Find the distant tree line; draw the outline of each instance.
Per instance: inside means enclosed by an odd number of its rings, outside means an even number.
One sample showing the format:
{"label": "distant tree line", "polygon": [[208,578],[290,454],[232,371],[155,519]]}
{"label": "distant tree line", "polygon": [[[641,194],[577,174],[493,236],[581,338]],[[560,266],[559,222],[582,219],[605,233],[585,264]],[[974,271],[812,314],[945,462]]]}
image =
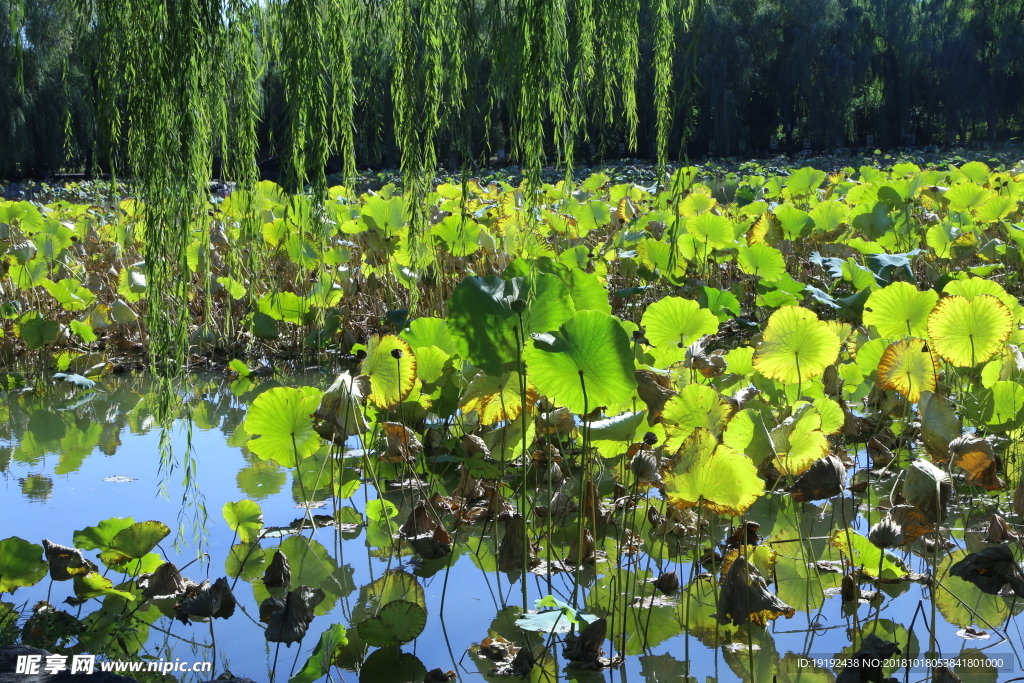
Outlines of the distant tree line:
{"label": "distant tree line", "polygon": [[[672,159],[687,154],[741,155],[768,149],[773,138],[781,149],[865,146],[869,135],[876,147],[1001,140],[1024,135],[1024,0],[707,0],[700,5],[693,25],[697,40],[676,42],[673,83],[679,93],[691,82],[697,96],[674,100],[668,150]],[[133,111],[112,108],[100,92],[114,78],[99,46],[101,30],[82,0],[16,0],[0,4],[0,55],[0,178],[42,177],[62,171],[131,173],[125,166],[127,135],[104,118],[131,119]],[[655,17],[661,0],[594,0],[587,5],[598,40],[591,73],[574,72],[573,12],[580,12],[581,0],[556,0],[570,16],[563,36],[569,49],[560,67],[570,85],[587,78],[584,125],[576,134],[575,157],[655,157]],[[510,94],[515,92],[518,64],[501,58],[503,36],[495,13],[518,11],[515,0],[460,0],[456,17],[471,38],[461,55],[461,103],[442,102],[452,112],[433,132],[439,163],[479,162],[503,150],[511,160],[517,153],[509,132],[517,114]],[[359,167],[398,167],[401,158],[394,131],[395,25],[388,12],[393,0],[356,0],[360,38],[351,42],[351,65],[356,97],[353,112],[355,156]],[[258,157],[264,161],[283,153],[289,133],[288,73],[270,36],[275,15],[268,14],[253,23],[259,92]],[[617,45],[636,39],[635,60],[621,58]],[[555,160],[557,130],[546,120],[550,160]],[[224,111],[220,139],[231,137],[231,111]],[[231,62],[231,43],[208,59]],[[216,167],[222,153],[216,143],[210,153]]]}

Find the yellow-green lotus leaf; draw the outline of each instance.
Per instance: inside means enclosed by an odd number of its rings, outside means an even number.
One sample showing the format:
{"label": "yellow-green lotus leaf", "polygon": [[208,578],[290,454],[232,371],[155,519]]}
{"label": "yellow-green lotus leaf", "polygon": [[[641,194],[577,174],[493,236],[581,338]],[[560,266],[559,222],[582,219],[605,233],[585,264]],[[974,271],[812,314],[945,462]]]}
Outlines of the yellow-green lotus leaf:
{"label": "yellow-green lotus leaf", "polygon": [[797,475],[803,473],[816,461],[828,453],[829,445],[826,437],[821,430],[821,417],[816,408],[808,403],[801,403],[792,416],[770,432],[770,439],[778,468],[784,474]]}
{"label": "yellow-green lotus leaf", "polygon": [[828,366],[835,362],[838,356],[840,345],[838,336],[810,310],[794,306],[787,306],[775,312],[769,319],[762,342],[754,356],[753,365],[756,370],[767,377],[786,383],[797,383],[822,374]]}
{"label": "yellow-green lotus leaf", "polygon": [[928,334],[934,345],[934,351],[951,364],[960,367],[972,367],[987,360],[1002,349],[1009,337],[1013,326],[1012,314],[1007,306],[994,296],[984,294],[970,300],[963,296],[951,296],[944,298],[936,305],[928,319]]}
{"label": "yellow-green lotus leaf", "polygon": [[719,445],[714,435],[706,429],[699,428],[684,441],[683,446],[669,462],[664,476],[666,496],[670,504],[680,510],[699,505],[720,514],[740,516],[763,494],[764,484],[758,477],[754,464],[748,457],[724,445]]}
{"label": "yellow-green lotus leaf", "polygon": [[705,385],[691,384],[684,387],[679,394],[669,399],[661,415],[663,423],[684,430],[687,434],[696,428],[701,427],[707,429],[717,436],[721,434],[732,413],[732,409],[729,403],[723,400],[713,388]]}
{"label": "yellow-green lotus leaf", "polygon": [[908,335],[920,337],[926,335],[928,317],[938,300],[938,294],[933,290],[920,291],[911,284],[904,282],[894,282],[886,287],[873,291],[864,305],[863,319],[864,325],[875,326],[880,336],[887,339],[898,339]]}
{"label": "yellow-green lotus leaf", "polygon": [[369,399],[377,406],[385,409],[393,407],[408,397],[412,391],[417,378],[416,359],[411,347],[405,340],[393,335],[386,335],[382,337],[372,336],[367,347],[367,355],[362,364],[362,374],[369,377],[370,387]]}
{"label": "yellow-green lotus leaf", "polygon": [[[460,406],[464,412],[477,411],[480,424],[487,425],[499,422],[515,420],[522,411],[523,407],[519,373],[513,371],[504,373],[499,377],[493,377],[480,373],[472,379],[460,401]],[[537,400],[537,394],[532,385],[526,384],[526,402],[529,407]]]}
{"label": "yellow-green lotus leaf", "polygon": [[648,306],[640,322],[645,330],[645,335],[651,344],[658,349],[658,356],[661,366],[666,366],[685,357],[686,347],[706,335],[714,334],[718,331],[719,323],[717,318],[710,310],[702,308],[696,301],[684,299],[680,297],[666,297]]}
{"label": "yellow-green lotus leaf", "polygon": [[913,338],[899,341],[888,346],[883,354],[877,368],[879,385],[883,389],[895,390],[906,397],[912,403],[918,403],[922,391],[935,392],[940,365],[937,357],[930,351],[927,340]]}

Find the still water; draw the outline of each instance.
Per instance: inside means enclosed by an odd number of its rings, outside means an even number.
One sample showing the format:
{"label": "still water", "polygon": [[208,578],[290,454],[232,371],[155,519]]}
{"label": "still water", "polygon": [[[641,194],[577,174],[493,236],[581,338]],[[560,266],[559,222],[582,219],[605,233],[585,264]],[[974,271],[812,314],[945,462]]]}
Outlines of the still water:
{"label": "still water", "polygon": [[[427,625],[422,634],[398,653],[371,648],[343,655],[330,680],[390,681],[421,680],[426,670],[454,671],[462,681],[521,680],[492,676],[493,663],[470,653],[494,629],[514,641],[523,635],[512,625],[523,603],[522,576],[496,571],[496,522],[478,521],[454,534],[454,554],[442,560],[421,561],[405,546],[396,555],[384,525],[336,526],[266,534],[243,568],[238,560],[246,550],[221,514],[224,504],[247,499],[259,503],[265,527],[284,527],[309,513],[335,515],[352,523],[364,522],[365,503],[378,497],[373,481],[363,481],[350,498],[340,500],[275,463],[262,461],[247,449],[243,424],[247,407],[261,391],[280,385],[327,387],[334,378],[324,373],[231,383],[221,377],[194,377],[178,390],[187,409],[166,433],[155,421],[150,383],[145,377],[107,377],[90,393],[62,383],[9,395],[0,401],[0,539],[15,535],[36,544],[44,539],[70,546],[75,532],[114,517],[161,521],[173,530],[156,551],[196,582],[228,576],[240,609],[230,618],[189,624],[157,614],[147,632],[138,633],[140,656],[166,660],[214,661],[214,676],[226,671],[258,681],[283,680],[301,668],[327,626],[366,619],[368,586],[399,568],[416,577],[426,603]],[[832,658],[845,651],[856,628],[894,640],[911,657],[927,657],[933,623],[935,645],[942,657],[983,655],[1005,660],[1001,672],[988,667],[958,668],[961,681],[1006,681],[1022,675],[1019,614],[1024,605],[985,594],[954,577],[944,580],[933,605],[926,587],[910,582],[881,586],[882,600],[843,607],[839,593],[841,576],[826,565],[841,558],[824,540],[846,521],[857,532],[867,534],[870,511],[850,498],[798,505],[782,494],[762,497],[748,515],[776,552],[767,583],[797,612],[759,627],[719,628],[709,616],[715,605],[709,582],[696,579],[697,589],[664,596],[648,587],[628,604],[619,587],[675,569],[683,587],[700,568],[650,539],[640,552],[619,555],[614,543],[606,541],[604,560],[580,572],[579,611],[626,616],[626,655],[621,666],[601,672],[565,674],[561,642],[552,643],[545,666],[535,668],[531,680],[683,681],[688,666],[692,681],[835,681],[838,672],[800,661],[809,657]],[[283,647],[265,640],[258,606],[268,594],[260,579],[274,548],[281,546],[292,561],[293,583],[315,583],[327,592],[301,643]],[[45,580],[1,597],[26,615],[42,599],[81,618],[100,608],[102,598],[77,606],[61,604],[72,592],[71,583]],[[573,599],[573,571],[553,575],[529,574],[526,580],[528,606],[549,594],[567,603]],[[385,496],[401,511],[390,528],[395,534],[418,492],[389,486]],[[888,672],[902,681],[931,680],[925,668]],[[910,570],[928,571],[923,556],[898,551]],[[960,548],[975,550],[976,539],[961,526],[953,535]],[[354,442],[345,463],[358,467],[364,452]],[[617,655],[622,639],[604,643],[605,655]],[[129,578],[100,566],[117,586]],[[809,568],[802,545],[824,564]],[[707,531],[723,541],[727,525]],[[98,564],[94,550],[84,555]]]}

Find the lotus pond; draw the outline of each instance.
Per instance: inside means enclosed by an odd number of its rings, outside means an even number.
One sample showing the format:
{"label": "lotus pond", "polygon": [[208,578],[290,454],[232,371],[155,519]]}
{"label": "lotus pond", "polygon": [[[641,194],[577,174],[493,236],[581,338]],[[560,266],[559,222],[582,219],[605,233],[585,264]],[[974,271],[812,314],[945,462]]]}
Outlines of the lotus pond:
{"label": "lotus pond", "polygon": [[[1024,674],[1021,650],[1024,394],[1019,266],[1024,170],[972,164],[945,168],[863,168],[830,176],[812,169],[705,184],[690,168],[677,171],[669,188],[645,188],[594,176],[572,191],[558,183],[527,202],[520,187],[475,184],[439,186],[430,203],[429,265],[411,252],[403,199],[387,189],[353,198],[342,188],[331,192],[325,227],[309,217],[309,197],[288,197],[267,183],[249,200],[233,195],[198,222],[188,264],[195,286],[192,361],[207,368],[166,385],[134,370],[145,350],[146,267],[134,259],[138,206],[5,203],[4,351],[10,362],[1,405],[0,641],[119,659],[197,660],[256,680],[807,681],[1009,681]],[[851,657],[888,663],[846,668],[832,660]],[[254,264],[278,274],[273,284],[250,277]],[[259,241],[244,233],[246,220],[260,221]],[[935,658],[961,660],[946,668],[927,665]]]}

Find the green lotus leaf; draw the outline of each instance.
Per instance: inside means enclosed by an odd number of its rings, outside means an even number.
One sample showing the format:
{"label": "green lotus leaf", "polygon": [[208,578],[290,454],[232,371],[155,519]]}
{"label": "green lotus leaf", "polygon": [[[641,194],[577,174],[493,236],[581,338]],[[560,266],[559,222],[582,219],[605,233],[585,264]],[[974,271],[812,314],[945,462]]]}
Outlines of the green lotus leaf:
{"label": "green lotus leaf", "polygon": [[785,186],[792,196],[803,196],[813,192],[826,180],[826,176],[825,172],[809,167],[806,167],[792,171],[786,180]]}
{"label": "green lotus leaf", "polygon": [[1014,315],[1015,321],[1021,318],[1022,309],[1020,304],[1014,296],[1009,293],[997,282],[993,280],[979,277],[968,277],[970,278],[951,280],[943,289],[943,293],[949,295],[958,295],[963,296],[972,301],[978,296],[987,294],[995,297],[1007,306]]}
{"label": "green lotus leaf", "polygon": [[115,589],[112,581],[97,572],[93,571],[83,576],[73,576],[73,586],[77,599],[87,599],[109,595],[114,595],[125,599],[134,602],[135,598],[130,592]]}
{"label": "green lotus leaf", "polygon": [[766,244],[756,243],[747,247],[739,247],[737,262],[742,272],[770,282],[778,280],[786,271],[785,262],[781,252],[777,249]]}
{"label": "green lotus leaf", "polygon": [[831,232],[841,225],[848,221],[850,212],[849,207],[837,200],[828,200],[820,203],[811,210],[809,215],[814,222],[817,230],[827,233]]}
{"label": "green lotus leaf", "polygon": [[437,347],[449,356],[456,354],[456,348],[449,332],[446,321],[440,318],[422,317],[411,321],[409,327],[400,336],[407,341],[413,349],[419,349],[425,347]]}
{"label": "green lotus leaf", "polygon": [[990,410],[990,415],[987,420],[988,425],[1000,425],[1015,421],[1019,413],[1024,407],[1024,386],[1017,382],[998,380],[990,387],[992,399]]}
{"label": "green lotus leaf", "polygon": [[359,636],[369,644],[376,647],[386,647],[412,641],[422,632],[426,624],[427,616],[426,612],[419,604],[404,600],[396,600],[385,605],[376,616],[367,619],[360,623],[357,629]]}
{"label": "green lotus leaf", "polygon": [[943,298],[935,307],[928,319],[927,329],[935,350],[944,359],[951,364],[960,367],[972,367],[987,360],[1002,349],[1013,329],[1013,316],[1005,304],[992,295],[981,295],[970,300],[963,296],[951,296]]}
{"label": "green lotus leaf", "polygon": [[285,467],[295,467],[298,461],[310,455],[318,449],[322,440],[314,430],[311,414],[316,410],[321,398],[321,392],[311,387],[297,388],[275,387],[260,394],[250,406],[244,424],[246,432],[252,437],[246,445],[263,460],[273,460]]}
{"label": "green lotus leaf", "polygon": [[600,406],[612,407],[627,401],[636,388],[633,354],[626,334],[617,318],[598,311],[580,311],[560,327],[558,332],[533,341],[525,350],[523,356],[527,366],[529,379],[537,391],[578,414],[584,414]]}
{"label": "green lotus leaf", "polygon": [[686,228],[689,234],[693,235],[698,241],[713,249],[721,249],[735,242],[735,232],[731,221],[727,217],[711,213],[703,213],[695,217],[688,219],[686,223]]}
{"label": "green lotus leaf", "polygon": [[16,327],[18,334],[25,343],[27,350],[33,350],[41,348],[47,344],[56,341],[61,335],[61,325],[57,322],[44,319],[35,311],[30,311],[23,316]]}
{"label": "green lotus leaf", "polygon": [[754,356],[753,365],[756,370],[767,377],[786,383],[798,383],[822,374],[837,359],[840,345],[838,336],[810,310],[792,306],[777,310],[769,319],[762,342]]}
{"label": "green lotus leaf", "polygon": [[263,295],[258,301],[259,311],[276,321],[290,322],[296,324],[302,324],[306,314],[310,312],[310,301],[291,292],[277,292]]}
{"label": "green lotus leaf", "polygon": [[463,257],[471,255],[480,249],[479,239],[482,228],[480,224],[472,220],[464,220],[457,216],[453,215],[447,217],[431,228],[431,234],[439,238],[444,244],[449,253],[454,256]]}
{"label": "green lotus leaf", "polygon": [[397,516],[399,512],[397,507],[391,501],[384,499],[375,499],[367,502],[365,507],[365,511],[368,518],[376,521],[380,521]]}
{"label": "green lotus leaf", "polygon": [[258,503],[250,500],[243,500],[235,502],[228,502],[223,505],[222,513],[229,527],[232,531],[237,533],[242,543],[250,543],[256,540],[263,527],[263,513]]}
{"label": "green lotus leaf", "polygon": [[797,475],[803,473],[816,461],[827,454],[829,446],[828,441],[821,429],[821,416],[815,407],[807,402],[797,406],[793,414],[770,432],[770,439],[779,469],[783,474]]}
{"label": "green lotus leaf", "polygon": [[[840,550],[853,566],[859,569],[861,573],[870,577],[885,580],[898,580],[908,574],[907,569],[899,559],[893,555],[886,553],[872,544],[867,537],[861,535],[850,528],[836,530],[829,539],[829,544]],[[881,577],[879,577],[879,570],[881,562]]]}
{"label": "green lotus leaf", "polygon": [[683,510],[698,505],[723,515],[741,516],[764,492],[764,483],[758,478],[756,469],[750,458],[725,445],[719,445],[712,433],[699,427],[687,439],[668,464],[665,476],[665,494],[670,504]]}
{"label": "green lotus leaf", "polygon": [[17,588],[35,585],[46,575],[48,566],[46,562],[42,560],[44,550],[41,545],[34,544],[15,536],[0,541],[0,593],[13,593]]}
{"label": "green lotus leaf", "polygon": [[687,347],[705,335],[715,334],[718,330],[719,324],[718,318],[710,311],[701,307],[696,301],[670,296],[651,304],[646,310],[641,320],[648,341],[659,350],[659,360],[662,364],[667,365],[684,358]]}
{"label": "green lotus leaf", "polygon": [[884,288],[873,290],[864,306],[863,319],[864,324],[875,326],[880,336],[886,339],[899,339],[906,336],[923,337],[927,332],[928,317],[938,300],[938,294],[933,290],[919,291],[911,284],[904,282],[894,282]]}
{"label": "green lotus leaf", "polygon": [[115,536],[121,531],[135,524],[133,517],[126,518],[111,518],[102,521],[96,526],[75,531],[73,535],[73,543],[75,547],[86,550],[98,549],[102,550],[110,547]]}
{"label": "green lotus leaf", "polygon": [[987,189],[973,183],[962,183],[951,188],[945,193],[944,198],[949,202],[949,206],[952,211],[965,212],[979,207],[992,197],[992,192]]}
{"label": "green lotus leaf", "polygon": [[333,661],[338,648],[348,644],[347,629],[341,624],[333,624],[322,633],[306,662],[300,671],[289,678],[288,683],[312,683],[318,679],[323,678],[330,670],[333,665]]}
{"label": "green lotus leaf", "polygon": [[717,436],[722,432],[732,413],[730,405],[711,387],[704,385],[688,384],[679,393],[668,400],[661,414],[662,422],[679,428],[688,434],[698,427],[707,429]]}
{"label": "green lotus leaf", "polygon": [[370,387],[369,399],[376,405],[386,409],[397,405],[411,394],[417,378],[417,360],[409,344],[404,340],[393,335],[386,335],[382,337],[373,336],[367,345],[367,355],[362,364],[361,373],[369,377]]}
{"label": "green lotus leaf", "polygon": [[[524,343],[523,334],[551,332],[572,317],[574,310],[570,293],[558,277],[545,273],[536,275],[535,289],[523,278],[502,279],[495,276],[484,278],[468,276],[454,290],[448,305],[448,329],[456,351],[463,358],[492,376],[499,376],[507,369],[506,365],[517,361],[518,350]],[[518,300],[523,301],[522,321],[524,329],[520,335],[519,316],[511,305]]]}
{"label": "green lotus leaf", "polygon": [[120,566],[133,559],[141,559],[150,553],[160,541],[170,534],[170,529],[163,523],[156,521],[147,521],[134,523],[118,532],[111,541],[108,548],[104,549],[100,554],[100,559],[108,566]]}

